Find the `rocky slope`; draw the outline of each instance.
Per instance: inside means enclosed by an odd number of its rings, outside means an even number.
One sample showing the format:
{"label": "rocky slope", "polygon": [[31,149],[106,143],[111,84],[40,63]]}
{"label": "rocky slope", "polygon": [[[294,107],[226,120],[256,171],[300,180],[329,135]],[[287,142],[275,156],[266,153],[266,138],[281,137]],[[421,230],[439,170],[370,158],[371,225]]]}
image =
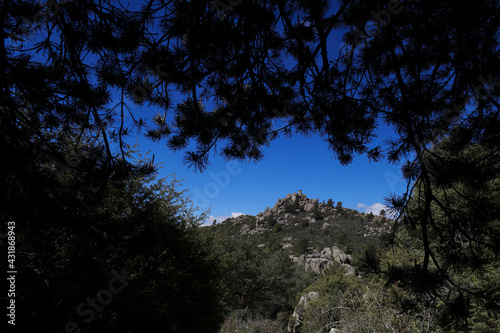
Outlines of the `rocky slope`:
{"label": "rocky slope", "polygon": [[[322,201],[309,198],[299,190],[292,194],[287,194],[284,198],[278,199],[274,206],[254,216],[244,215],[234,218],[229,218],[211,228],[231,238],[246,237],[259,237],[263,240],[261,246],[265,246],[271,243],[278,243],[282,248],[287,250],[294,261],[303,265],[307,268],[319,273],[333,260],[330,256],[330,252],[335,253],[342,251],[350,254],[363,252],[367,247],[380,245],[380,237],[390,232],[392,221],[383,217],[361,213],[355,210],[342,207],[341,203],[335,204],[332,200]],[[349,264],[349,261],[338,262],[341,264]]]}

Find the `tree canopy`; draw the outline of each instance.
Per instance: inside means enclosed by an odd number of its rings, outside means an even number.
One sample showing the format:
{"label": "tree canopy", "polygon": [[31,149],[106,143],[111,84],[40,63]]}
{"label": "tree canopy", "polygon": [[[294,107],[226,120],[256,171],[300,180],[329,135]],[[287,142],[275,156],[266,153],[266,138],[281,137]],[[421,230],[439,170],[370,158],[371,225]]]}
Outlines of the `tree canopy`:
{"label": "tree canopy", "polygon": [[411,297],[406,305],[424,304],[428,306],[437,300],[452,310],[451,315],[463,319],[479,309],[496,312],[500,310],[500,287],[498,283],[498,254],[500,249],[499,196],[500,156],[497,147],[485,147],[475,144],[459,147],[450,139],[442,142],[424,156],[429,169],[429,185],[422,179],[414,184],[412,197],[404,211],[401,224],[395,232],[393,241],[399,249],[394,261],[384,268],[378,270],[387,277],[389,282],[397,282],[401,287],[409,289]]}
{"label": "tree canopy", "polygon": [[[493,135],[497,105],[496,78],[498,74],[498,2],[481,1],[465,7],[452,1],[440,2],[439,6],[430,1],[403,2],[372,1],[368,3],[354,1],[236,1],[225,4],[219,1],[150,1],[128,8],[115,1],[49,2],[43,7],[30,1],[6,2],[3,6],[2,32],[5,42],[0,51],[0,69],[3,75],[2,98],[5,132],[18,141],[23,137],[11,120],[21,118],[23,108],[37,109],[37,118],[25,114],[34,136],[36,123],[64,128],[96,129],[111,158],[110,140],[116,140],[123,149],[131,128],[121,120],[130,112],[135,126],[145,127],[145,119],[130,111],[125,98],[163,110],[146,129],[147,135],[156,140],[165,140],[170,149],[183,150],[194,139],[196,148],[185,152],[186,162],[201,170],[207,166],[209,151],[220,145],[220,154],[228,158],[261,159],[263,147],[279,134],[320,134],[343,164],[350,162],[355,154],[364,153],[375,159],[382,156],[380,147],[369,147],[377,124],[382,121],[393,127],[398,135],[388,147],[387,159],[399,162],[406,154],[419,152],[438,137],[446,134],[458,124],[461,129],[490,128],[484,135]],[[109,106],[111,90],[119,92],[124,99],[116,105]],[[180,103],[173,105],[173,89],[183,95]],[[342,32],[344,43],[342,49],[332,45]]]}

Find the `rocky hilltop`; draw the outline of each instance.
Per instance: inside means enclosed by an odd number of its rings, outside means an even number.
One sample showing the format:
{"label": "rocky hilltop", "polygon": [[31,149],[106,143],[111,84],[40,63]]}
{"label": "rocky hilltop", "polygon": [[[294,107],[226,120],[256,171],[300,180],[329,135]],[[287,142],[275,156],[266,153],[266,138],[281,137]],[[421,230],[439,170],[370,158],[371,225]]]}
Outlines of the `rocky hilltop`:
{"label": "rocky hilltop", "polygon": [[346,270],[346,274],[356,274],[356,269],[351,265],[352,253],[359,253],[371,246],[380,246],[380,237],[389,233],[392,221],[384,217],[361,213],[355,210],[343,207],[341,202],[336,203],[331,199],[324,201],[309,198],[299,190],[282,198],[278,199],[273,207],[267,208],[255,216],[245,215],[233,218],[229,218],[213,227],[228,237],[234,238],[249,237],[261,237],[260,248],[276,243],[289,252],[289,256],[293,261],[318,274],[334,263],[341,265]]}
{"label": "rocky hilltop", "polygon": [[[279,199],[273,207],[267,211],[257,214],[256,218],[257,222],[264,222],[267,218],[271,218],[281,225],[289,225],[296,215],[301,212],[315,212],[317,211],[321,214],[326,213],[328,210],[333,211],[338,211],[330,205],[329,206],[323,202],[321,203],[316,199],[309,199],[299,190],[298,192],[291,194],[287,194],[286,198]],[[316,222],[316,218],[312,216],[305,216],[303,217],[312,223]]]}

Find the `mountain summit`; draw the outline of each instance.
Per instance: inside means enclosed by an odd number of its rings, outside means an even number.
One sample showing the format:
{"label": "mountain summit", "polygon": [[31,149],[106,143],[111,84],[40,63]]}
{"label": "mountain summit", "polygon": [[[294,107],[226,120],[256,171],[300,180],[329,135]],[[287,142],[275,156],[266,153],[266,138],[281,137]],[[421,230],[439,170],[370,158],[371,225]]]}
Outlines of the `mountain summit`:
{"label": "mountain summit", "polygon": [[229,238],[258,237],[261,242],[260,246],[268,246],[272,243],[277,244],[288,251],[289,255],[298,258],[302,255],[306,257],[316,252],[321,254],[326,248],[330,249],[334,247],[348,254],[363,253],[369,246],[380,246],[380,237],[388,233],[393,222],[382,216],[361,213],[355,210],[343,207],[341,202],[336,203],[331,199],[321,201],[309,198],[299,190],[293,194],[288,193],[284,198],[278,199],[272,208],[268,208],[254,216],[250,215],[243,215],[227,219],[223,222],[210,227]]}

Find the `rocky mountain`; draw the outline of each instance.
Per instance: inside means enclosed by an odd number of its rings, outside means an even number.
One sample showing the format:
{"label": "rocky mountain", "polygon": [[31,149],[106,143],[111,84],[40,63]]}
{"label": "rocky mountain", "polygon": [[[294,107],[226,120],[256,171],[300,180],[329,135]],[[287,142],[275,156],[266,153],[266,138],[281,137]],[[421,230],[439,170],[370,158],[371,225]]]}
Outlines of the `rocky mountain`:
{"label": "rocky mountain", "polygon": [[[267,246],[272,243],[278,243],[282,248],[287,250],[292,260],[315,272],[319,273],[333,262],[343,265],[349,265],[353,255],[363,253],[369,246],[381,246],[380,238],[390,232],[392,221],[382,216],[376,216],[359,212],[355,210],[343,207],[341,202],[336,203],[331,199],[324,201],[309,198],[299,190],[292,194],[288,194],[283,198],[278,199],[274,206],[266,209],[255,216],[247,215],[227,219],[220,223],[210,227],[229,238],[258,237],[263,242],[258,246]],[[346,266],[347,270],[352,273],[354,268]],[[338,255],[341,251],[342,255]]]}
{"label": "rocky mountain", "polygon": [[[384,271],[394,263],[401,265],[418,254],[418,250],[407,253],[401,247],[389,250],[383,247],[385,237],[392,231],[393,221],[383,216],[374,216],[343,207],[341,202],[308,198],[301,190],[277,200],[275,204],[254,216],[246,215],[227,219],[220,223],[201,229],[216,244],[214,255],[223,263],[224,277],[220,286],[225,295],[223,302],[228,314],[219,333],[242,332],[283,333],[390,332],[419,332],[424,327],[441,328],[439,312],[431,316],[427,305],[413,309],[403,315],[401,303],[415,300],[399,280],[389,282],[383,277],[369,274],[368,267],[380,264]],[[496,318],[491,331],[498,331]],[[478,275],[475,281],[483,278]]]}
{"label": "rocky mountain", "polygon": [[234,332],[246,325],[257,316],[271,318],[276,327],[268,330],[275,332],[300,332],[307,310],[308,304],[318,296],[315,284],[330,273],[329,267],[342,276],[356,280],[361,275],[356,267],[360,258],[364,256],[365,251],[373,251],[382,245],[381,237],[388,234],[391,229],[392,221],[382,216],[361,213],[355,210],[343,207],[341,202],[336,203],[331,199],[324,201],[309,198],[300,190],[277,200],[273,207],[268,208],[254,216],[246,215],[231,218],[202,229],[209,234],[213,235],[222,250],[220,257],[227,259],[227,302],[232,312],[221,332]]}

